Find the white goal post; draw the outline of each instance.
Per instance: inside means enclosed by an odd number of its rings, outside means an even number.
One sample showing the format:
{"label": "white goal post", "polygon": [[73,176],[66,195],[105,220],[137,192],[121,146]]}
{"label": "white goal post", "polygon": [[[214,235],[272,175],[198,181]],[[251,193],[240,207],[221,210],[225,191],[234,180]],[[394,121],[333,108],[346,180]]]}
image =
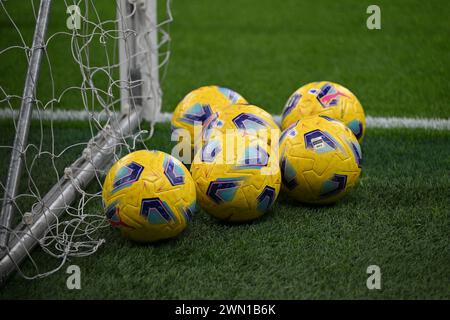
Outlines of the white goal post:
{"label": "white goal post", "polygon": [[[118,12],[118,17],[122,17],[118,24],[119,31],[125,35],[130,26],[135,33],[135,41],[129,41],[124,37],[119,39],[119,61],[127,63],[120,63],[120,77],[121,83],[126,83],[130,81],[138,81],[142,84],[131,90],[128,86],[121,86],[120,94],[121,96],[121,109],[123,113],[127,113],[131,108],[133,103],[139,103],[143,109],[143,115],[145,119],[150,121],[155,120],[161,108],[161,90],[159,82],[159,63],[157,41],[158,34],[156,4],[156,0],[147,1],[143,0],[137,1],[135,0],[130,3],[136,3],[136,8],[125,1],[117,8]],[[130,57],[130,53],[135,53]]]}
{"label": "white goal post", "polygon": [[[115,21],[99,21],[94,2],[90,0],[64,0],[65,7],[84,5],[84,10],[75,12],[80,16],[71,16],[72,20],[79,18],[79,27],[89,31],[84,33],[77,28],[65,30],[48,35],[47,28],[52,6],[52,0],[41,0],[36,19],[36,25],[31,49],[24,44],[0,49],[0,56],[14,50],[27,50],[31,53],[22,96],[10,94],[0,85],[0,102],[8,104],[14,113],[13,99],[20,101],[19,119],[14,123],[16,129],[14,142],[9,146],[0,146],[12,153],[5,185],[0,185],[0,190],[3,194],[0,218],[0,285],[16,270],[20,270],[19,265],[27,257],[31,259],[30,250],[39,245],[43,250],[59,260],[57,267],[45,272],[38,271],[30,276],[20,273],[30,279],[45,276],[59,270],[69,257],[90,255],[104,242],[93,237],[95,231],[105,225],[101,213],[87,214],[84,209],[87,203],[101,199],[99,187],[94,194],[84,191],[93,180],[100,186],[104,170],[120,153],[123,148],[127,152],[136,148],[136,141],[150,136],[153,132],[153,124],[160,115],[162,93],[159,80],[160,69],[167,64],[171,51],[161,52],[161,48],[171,40],[165,27],[173,20],[170,11],[170,0],[166,0],[165,19],[157,23],[157,0],[117,0],[113,2],[117,15]],[[44,111],[51,110],[72,90],[79,90],[83,107],[89,115],[90,128],[99,128],[98,133],[93,133],[78,159],[57,174],[59,178],[48,192],[35,192],[34,161],[49,154],[52,161],[59,158],[61,154],[40,149],[37,155],[32,158],[32,165],[27,164],[27,154],[33,146],[28,142],[32,110]],[[43,101],[36,96],[41,60],[51,61],[46,47],[59,36],[67,36],[70,40],[73,60],[79,65],[83,80],[80,86],[70,87],[57,93],[53,92],[51,99]],[[108,60],[104,65],[94,66],[90,59],[89,47],[97,40],[105,39],[114,44],[105,50]],[[19,210],[18,202],[23,198],[31,198],[35,203],[26,211]],[[103,87],[95,83],[96,73],[107,74],[108,83]],[[94,107],[99,105],[107,120],[102,122],[94,117]],[[6,7],[0,0],[0,10],[4,10],[13,27],[20,33],[20,27],[15,24]],[[28,187],[21,188],[19,183],[23,174],[28,179]],[[140,127],[142,119],[150,123],[150,132]],[[63,149],[62,154],[75,146],[70,145]],[[88,15],[89,8],[94,12],[92,20]],[[110,50],[116,61],[109,61]],[[51,143],[56,141],[52,130]],[[118,70],[118,78],[114,77],[114,70]],[[15,219],[21,221],[13,227]],[[64,214],[69,217],[65,221]]]}

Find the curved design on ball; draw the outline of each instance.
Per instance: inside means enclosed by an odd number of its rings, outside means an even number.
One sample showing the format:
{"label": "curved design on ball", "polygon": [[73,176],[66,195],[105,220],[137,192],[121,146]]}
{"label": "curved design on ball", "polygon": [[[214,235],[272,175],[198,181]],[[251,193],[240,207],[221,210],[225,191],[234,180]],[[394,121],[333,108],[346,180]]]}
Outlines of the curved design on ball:
{"label": "curved design on ball", "polygon": [[173,186],[180,185],[184,184],[184,175],[185,175],[183,170],[180,166],[176,164],[171,156],[166,156],[164,160],[164,173],[167,178]]}
{"label": "curved design on ball", "polygon": [[265,212],[270,208],[274,201],[276,197],[276,193],[275,189],[269,186],[265,186],[265,187],[261,193],[257,198],[257,206],[258,210],[264,213]]}
{"label": "curved design on ball", "polygon": [[280,162],[281,175],[283,184],[289,189],[294,189],[298,184],[297,180],[296,179],[296,173],[295,169],[289,162],[286,157],[282,157],[281,161]]}
{"label": "curved design on ball", "polygon": [[299,101],[301,99],[302,95],[299,93],[294,93],[289,99],[285,106],[285,107],[282,114],[282,119],[283,119],[292,111]]}
{"label": "curved design on ball", "polygon": [[331,196],[336,194],[340,192],[345,189],[346,184],[347,180],[347,176],[346,175],[334,174],[334,176],[330,179],[324,182],[321,188],[320,196],[323,197]]}
{"label": "curved design on ball", "polygon": [[120,190],[129,186],[134,182],[138,180],[144,168],[144,167],[139,164],[135,162],[132,162],[119,169],[115,177],[114,176],[113,187],[111,194],[112,194]]}
{"label": "curved design on ball", "polygon": [[197,208],[196,201],[193,201],[190,205],[183,208],[181,208],[181,210],[183,213],[187,221],[191,221],[194,214],[197,210]]}
{"label": "curved design on ball", "polygon": [[363,126],[361,122],[356,119],[354,119],[346,124],[349,129],[350,129],[358,140],[363,136]]}
{"label": "curved design on ball", "polygon": [[174,214],[170,208],[166,203],[162,201],[158,198],[148,198],[142,200],[140,212],[141,216],[145,217],[152,224],[164,224],[168,222],[176,219]]}
{"label": "curved design on ball", "polygon": [[206,193],[215,203],[219,204],[225,202],[231,201],[233,199],[236,192],[241,182],[242,178],[224,178],[220,179],[215,180],[217,181],[212,181],[209,185]]}
{"label": "curved design on ball", "polygon": [[296,121],[283,131],[281,135],[279,140],[279,144],[281,144],[284,140],[285,138],[289,136],[291,137],[295,137],[297,133],[295,129],[295,127],[298,123],[300,121]]}
{"label": "curved design on ball", "polygon": [[339,123],[341,122],[333,118],[323,115],[320,115],[318,116],[326,120],[331,122],[335,122]]}
{"label": "curved design on ball", "polygon": [[249,113],[241,113],[232,120],[235,125],[237,128],[245,131],[249,130],[253,130],[257,131],[261,129],[269,129],[270,125],[263,119],[259,117]]}
{"label": "curved design on ball", "polygon": [[220,92],[227,97],[228,100],[233,104],[234,104],[237,102],[241,99],[243,99],[238,93],[230,89],[223,87],[217,87]]}
{"label": "curved design on ball", "polygon": [[196,103],[187,110],[186,112],[179,120],[186,123],[193,125],[196,123],[201,123],[201,124],[213,114],[213,112],[209,104],[204,104]]}
{"label": "curved design on ball", "polygon": [[361,148],[360,147],[359,143],[349,142],[349,144],[353,153],[357,164],[359,168],[361,168],[362,156]]}
{"label": "curved design on ball", "polygon": [[124,226],[122,227],[132,228],[132,227],[123,222],[120,217],[119,210],[118,202],[116,201],[109,205],[107,209],[105,214],[108,220],[112,227],[117,227]]}

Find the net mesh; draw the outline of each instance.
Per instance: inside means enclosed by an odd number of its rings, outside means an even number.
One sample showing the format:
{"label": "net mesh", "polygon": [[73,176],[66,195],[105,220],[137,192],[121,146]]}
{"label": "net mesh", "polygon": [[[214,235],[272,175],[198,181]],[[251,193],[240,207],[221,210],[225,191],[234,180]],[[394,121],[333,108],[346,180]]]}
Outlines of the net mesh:
{"label": "net mesh", "polygon": [[[35,220],[33,208],[49,204],[43,200],[48,190],[61,179],[69,180],[77,191],[76,200],[70,204],[65,202],[62,216],[55,216],[57,222],[48,226],[44,237],[37,243],[47,257],[55,258],[51,264],[45,259],[34,259],[28,251],[30,264],[24,269],[17,268],[24,277],[30,279],[49,275],[61,269],[70,257],[81,257],[93,254],[104,242],[101,229],[108,226],[101,203],[101,189],[107,165],[92,167],[94,176],[87,188],[71,175],[78,163],[72,164],[80,155],[86,160],[96,152],[95,147],[99,140],[115,135],[114,143],[110,147],[112,161],[135,149],[139,142],[150,138],[153,133],[153,123],[160,110],[160,96],[159,77],[164,78],[170,56],[170,44],[171,0],[158,1],[157,25],[145,8],[148,2],[136,0],[98,1],[91,0],[69,1],[53,1],[47,35],[41,47],[44,51],[38,84],[33,97],[33,114],[27,144],[22,154],[23,164],[19,193],[12,201],[15,209],[15,223],[30,224]],[[1,122],[5,132],[0,139],[1,171],[0,191],[2,204],[5,199],[5,187],[7,171],[19,110],[22,100],[23,82],[33,49],[31,45],[40,2],[34,1],[12,2],[0,0],[0,20],[4,36],[0,37],[0,90]],[[132,111],[137,105],[147,105],[147,118],[151,121],[139,124],[137,129],[128,134],[116,130],[120,111]],[[9,227],[10,239],[19,238],[23,232]],[[61,124],[61,120],[75,119],[84,121]],[[151,61],[152,55],[157,55],[158,65]],[[152,42],[150,37],[156,37],[156,42]],[[120,10],[128,5],[128,11]],[[122,53],[120,47],[121,40],[123,45]]]}

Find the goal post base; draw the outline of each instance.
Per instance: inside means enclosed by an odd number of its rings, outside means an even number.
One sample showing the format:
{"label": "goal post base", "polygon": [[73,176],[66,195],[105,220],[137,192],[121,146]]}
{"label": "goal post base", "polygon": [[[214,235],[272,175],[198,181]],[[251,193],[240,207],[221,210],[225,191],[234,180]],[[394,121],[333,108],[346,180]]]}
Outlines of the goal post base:
{"label": "goal post base", "polygon": [[[158,5],[162,5],[159,16],[157,11],[157,0],[114,0],[105,11],[105,20],[100,17],[94,1],[79,1],[72,4],[49,0],[40,0],[39,12],[33,16],[36,20],[35,33],[30,48],[21,37],[21,43],[0,51],[0,57],[16,50],[27,55],[28,69],[22,95],[0,87],[0,101],[8,103],[9,112],[18,114],[18,121],[14,120],[15,140],[10,145],[0,146],[1,151],[12,152],[6,186],[0,185],[4,195],[1,199],[0,216],[0,286],[17,269],[25,279],[41,278],[59,270],[70,257],[83,257],[94,253],[103,242],[99,229],[107,226],[106,218],[99,204],[104,172],[111,159],[117,160],[124,152],[135,151],[137,141],[147,141],[154,134],[154,124],[161,116],[161,99],[160,72],[164,67],[164,76],[170,55],[170,41],[169,26],[173,19],[171,11],[171,0],[160,1]],[[90,127],[85,130],[90,140],[76,143],[77,137],[67,139],[52,126],[61,117],[61,107],[69,105],[81,107],[69,112],[82,114],[79,120],[86,121]],[[58,267],[40,267],[30,254],[32,247],[40,247],[44,253],[59,260]],[[51,6],[61,6],[56,11],[66,9],[68,16],[65,25],[47,27]],[[15,22],[6,5],[0,0],[0,8],[11,28],[21,34],[20,25]],[[41,61],[45,61],[46,74],[41,74],[49,84],[47,90],[36,90]],[[27,268],[28,272],[24,274],[18,265],[24,260],[29,260],[35,269]],[[75,162],[72,152],[86,146]],[[47,50],[57,41],[61,44],[66,43],[68,47],[57,45],[58,50]],[[20,111],[14,106],[13,99],[21,100]],[[40,121],[40,126],[30,126],[33,118]],[[150,126],[150,130],[142,130],[140,123]],[[71,76],[79,73],[83,81]],[[50,179],[53,186],[49,191],[47,183]],[[33,137],[33,141],[28,141],[29,130]],[[73,164],[61,171],[69,162]],[[90,201],[96,202],[96,206],[91,206]],[[59,56],[53,64],[53,56]],[[34,139],[41,139],[36,144]]]}
{"label": "goal post base", "polygon": [[65,211],[72,202],[76,199],[79,189],[84,189],[94,177],[96,173],[100,168],[104,168],[112,159],[117,143],[121,140],[133,133],[140,123],[142,118],[142,108],[138,107],[131,110],[129,114],[123,114],[117,119],[118,123],[102,130],[94,137],[83,152],[81,156],[75,161],[65,170],[65,174],[50,190],[41,201],[35,204],[30,212],[32,221],[22,221],[10,234],[9,244],[5,251],[0,261],[0,287],[4,284],[7,278],[17,269],[19,264],[30,254],[29,252],[36,246],[49,229]]}

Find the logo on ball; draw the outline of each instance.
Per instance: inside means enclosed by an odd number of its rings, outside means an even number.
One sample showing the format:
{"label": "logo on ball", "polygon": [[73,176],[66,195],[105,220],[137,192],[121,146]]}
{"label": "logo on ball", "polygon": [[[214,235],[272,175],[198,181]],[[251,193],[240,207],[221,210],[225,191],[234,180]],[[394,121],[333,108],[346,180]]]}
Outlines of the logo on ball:
{"label": "logo on ball", "polygon": [[321,88],[318,94],[317,93],[317,98],[321,105],[325,108],[332,107],[337,105],[341,96],[343,96],[347,97],[348,96],[339,91],[333,86],[332,85],[328,83],[321,87]]}
{"label": "logo on ball", "polygon": [[310,132],[306,133],[304,137],[305,141],[305,145],[307,149],[313,149],[317,153],[321,154],[322,153],[330,152],[338,149],[342,149],[337,141],[329,135],[322,131],[317,129]]}

